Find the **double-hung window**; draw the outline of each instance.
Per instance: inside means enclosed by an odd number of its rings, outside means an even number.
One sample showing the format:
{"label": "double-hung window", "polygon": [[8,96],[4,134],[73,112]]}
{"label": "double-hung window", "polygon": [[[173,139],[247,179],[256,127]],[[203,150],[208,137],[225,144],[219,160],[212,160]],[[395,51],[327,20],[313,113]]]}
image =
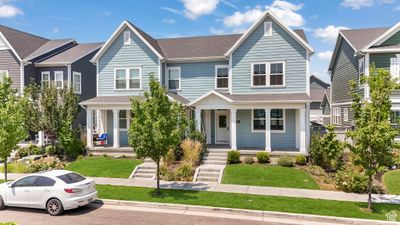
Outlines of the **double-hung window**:
{"label": "double-hung window", "polygon": [[343,120],[344,122],[348,122],[349,120],[349,115],[348,108],[344,108],[343,111]]}
{"label": "double-hung window", "polygon": [[391,114],[390,120],[392,125],[398,125],[400,121],[400,110],[393,110],[392,109]]}
{"label": "double-hung window", "polygon": [[73,89],[76,94],[81,94],[81,81],[82,83],[81,77],[81,73],[77,72],[73,72]]}
{"label": "double-hung window", "polygon": [[42,87],[46,85],[50,85],[50,72],[48,71],[45,71],[41,72],[41,83]]}
{"label": "double-hung window", "polygon": [[54,81],[55,85],[57,88],[58,89],[62,89],[63,87],[63,71],[55,71],[54,76]]}
{"label": "double-hung window", "polygon": [[392,77],[398,79],[400,78],[400,54],[398,54],[397,57],[393,58],[390,59],[390,72]]}
{"label": "double-hung window", "polygon": [[334,107],[332,111],[332,123],[335,124],[340,125],[341,123],[341,108],[339,107]]}
{"label": "double-hung window", "polygon": [[180,82],[181,76],[181,72],[180,67],[171,67],[167,68],[168,85],[168,89],[171,90],[180,90],[181,86],[181,80]]}
{"label": "double-hung window", "polygon": [[119,113],[119,127],[121,130],[125,130],[129,128],[128,127],[127,122],[128,124],[127,111],[125,110],[120,110]]}
{"label": "double-hung window", "polygon": [[115,89],[118,90],[136,89],[140,89],[141,87],[141,70],[140,66],[135,68],[118,68],[114,70],[115,84]]}
{"label": "double-hung window", "polygon": [[216,74],[216,88],[219,89],[226,89],[228,88],[229,78],[229,73],[228,66],[222,65],[224,66],[216,66],[216,70],[215,68]]}
{"label": "double-hung window", "polygon": [[[270,114],[270,128],[272,132],[280,132],[285,131],[285,118],[284,109],[271,109]],[[266,127],[266,119],[265,110],[263,109],[253,109],[252,114],[253,112],[253,116],[252,127],[253,132],[262,131],[264,131]]]}
{"label": "double-hung window", "polygon": [[267,87],[280,86],[284,86],[285,67],[285,63],[283,62],[274,62],[272,63],[258,63],[252,64],[252,86],[255,87]]}
{"label": "double-hung window", "polygon": [[359,66],[358,70],[359,74],[359,87],[361,87],[362,83],[362,78],[365,74],[365,58],[363,57],[361,58],[360,58],[358,62],[359,62]]}

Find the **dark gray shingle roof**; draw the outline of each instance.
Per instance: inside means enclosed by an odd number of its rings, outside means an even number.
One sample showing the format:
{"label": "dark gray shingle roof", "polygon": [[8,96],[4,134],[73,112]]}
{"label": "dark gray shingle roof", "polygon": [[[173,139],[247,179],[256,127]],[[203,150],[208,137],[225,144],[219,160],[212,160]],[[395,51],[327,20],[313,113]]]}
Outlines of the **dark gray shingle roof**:
{"label": "dark gray shingle roof", "polygon": [[341,30],[341,32],[354,48],[356,48],[356,52],[360,50],[366,46],[390,28],[384,27],[386,28],[373,28],[359,29],[345,30]]}
{"label": "dark gray shingle roof", "polygon": [[0,31],[4,36],[21,59],[25,58],[41,47],[43,45],[49,41],[48,39],[31,34],[17,30],[1,25],[0,26]]}
{"label": "dark gray shingle roof", "polygon": [[50,40],[48,41],[39,48],[32,53],[27,57],[26,56],[25,60],[29,60],[41,55],[45,53],[61,46],[70,42],[74,41],[74,39],[53,39],[55,40]]}

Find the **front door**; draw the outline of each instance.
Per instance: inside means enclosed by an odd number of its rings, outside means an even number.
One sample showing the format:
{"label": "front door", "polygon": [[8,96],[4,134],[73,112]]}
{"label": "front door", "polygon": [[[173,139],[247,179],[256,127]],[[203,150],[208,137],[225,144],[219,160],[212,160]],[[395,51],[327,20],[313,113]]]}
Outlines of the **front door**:
{"label": "front door", "polygon": [[225,144],[229,143],[229,122],[228,111],[226,110],[222,111],[222,110],[216,112],[216,143],[219,144]]}

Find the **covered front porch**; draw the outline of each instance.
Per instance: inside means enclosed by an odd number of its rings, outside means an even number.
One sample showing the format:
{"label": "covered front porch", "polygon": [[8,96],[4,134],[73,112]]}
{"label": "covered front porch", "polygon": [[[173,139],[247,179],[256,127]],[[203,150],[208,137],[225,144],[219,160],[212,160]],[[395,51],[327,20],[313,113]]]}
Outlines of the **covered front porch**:
{"label": "covered front porch", "polygon": [[263,96],[254,96],[254,99],[245,96],[250,101],[240,101],[234,98],[244,98],[213,91],[191,103],[191,106],[195,108],[195,118],[197,122],[198,128],[205,132],[208,145],[225,146],[233,150],[250,151],[257,151],[261,150],[270,152],[307,153],[309,131],[309,106],[307,99],[292,101],[274,101],[272,102],[267,99],[263,101],[253,102]]}

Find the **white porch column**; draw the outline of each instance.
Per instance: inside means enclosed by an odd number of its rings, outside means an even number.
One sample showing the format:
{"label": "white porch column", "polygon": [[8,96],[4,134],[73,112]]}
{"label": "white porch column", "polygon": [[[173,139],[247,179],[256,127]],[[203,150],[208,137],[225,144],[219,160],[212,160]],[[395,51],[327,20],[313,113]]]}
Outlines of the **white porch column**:
{"label": "white porch column", "polygon": [[201,131],[201,109],[197,109],[196,107],[195,112],[195,116],[196,126],[198,131]]}
{"label": "white porch column", "polygon": [[119,135],[120,137],[119,130],[119,111],[121,110],[113,109],[113,148],[119,148],[120,146],[120,140]]}
{"label": "white porch column", "polygon": [[300,153],[306,153],[306,110],[305,108],[301,108],[300,110],[299,108],[300,114],[300,133],[297,135],[300,135]]}
{"label": "white porch column", "polygon": [[[364,70],[365,68],[364,75],[365,76],[369,76],[370,62],[370,57],[369,53],[366,53],[365,55]],[[369,100],[370,96],[370,88],[368,84],[366,82],[364,85],[364,98],[365,100]]]}
{"label": "white porch column", "polygon": [[38,146],[42,147],[43,145],[44,147],[44,131],[39,131],[38,134]]}
{"label": "white porch column", "polygon": [[235,109],[230,109],[230,136],[231,150],[237,150],[237,109],[233,108]]}
{"label": "white porch column", "polygon": [[265,108],[265,149],[267,152],[271,152],[272,151],[271,144],[271,110],[270,108]]}
{"label": "white porch column", "polygon": [[87,119],[86,117],[87,125],[87,147],[91,148],[92,146],[93,148],[93,110],[91,110],[87,109]]}

